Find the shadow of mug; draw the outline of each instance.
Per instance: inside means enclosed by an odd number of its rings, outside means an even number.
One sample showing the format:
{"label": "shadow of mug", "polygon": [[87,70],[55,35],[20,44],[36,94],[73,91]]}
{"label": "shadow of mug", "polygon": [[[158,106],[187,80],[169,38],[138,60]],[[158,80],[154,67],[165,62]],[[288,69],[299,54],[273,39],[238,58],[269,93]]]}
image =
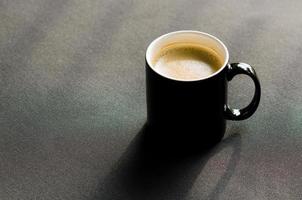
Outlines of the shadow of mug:
{"label": "shadow of mug", "polygon": [[161,142],[157,143],[149,138],[150,131],[145,125],[133,140],[107,177],[99,183],[97,194],[93,199],[98,200],[131,200],[142,199],[146,200],[171,199],[184,199],[192,187],[195,181],[209,160],[221,151],[230,146],[232,147],[233,151],[230,158],[224,173],[219,179],[215,187],[205,195],[204,199],[214,199],[223,191],[232,175],[239,160],[241,148],[241,139],[240,134],[235,133],[226,138],[220,143],[212,148],[205,148],[201,151],[193,153],[189,152],[181,153],[181,151],[175,151],[167,146],[162,146]]}

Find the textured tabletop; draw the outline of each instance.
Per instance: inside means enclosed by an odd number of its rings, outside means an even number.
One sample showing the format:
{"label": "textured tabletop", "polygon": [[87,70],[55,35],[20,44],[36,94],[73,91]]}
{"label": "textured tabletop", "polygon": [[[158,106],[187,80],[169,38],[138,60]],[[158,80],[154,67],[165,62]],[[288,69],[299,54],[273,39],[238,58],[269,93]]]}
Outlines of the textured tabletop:
{"label": "textured tabletop", "polygon": [[[190,1],[170,0],[134,1],[114,0],[0,0],[0,200],[170,200],[233,199],[298,200],[302,199],[302,4],[300,0],[285,1],[242,1],[194,0]],[[161,159],[144,155],[141,149],[141,138],[146,120],[144,55],[147,46],[155,37],[168,32],[184,29],[200,30],[214,35],[223,40],[229,49],[232,62],[247,62],[256,69],[262,85],[262,98],[257,112],[248,120],[237,122],[229,121],[225,139],[210,151],[182,159]],[[237,76],[229,85],[229,102],[234,107],[243,107],[251,100],[254,88],[252,81],[244,76]]]}

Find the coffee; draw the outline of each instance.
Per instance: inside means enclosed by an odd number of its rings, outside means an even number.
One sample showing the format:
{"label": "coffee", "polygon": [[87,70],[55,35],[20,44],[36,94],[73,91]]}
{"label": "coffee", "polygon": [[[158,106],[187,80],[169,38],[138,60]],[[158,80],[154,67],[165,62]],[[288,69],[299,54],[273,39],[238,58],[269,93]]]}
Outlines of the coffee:
{"label": "coffee", "polygon": [[167,46],[161,49],[155,56],[153,60],[153,67],[155,71],[164,76],[174,79],[188,81],[201,79],[209,76],[214,73],[222,67],[223,61],[221,57],[213,50],[208,47],[205,47],[198,44],[190,43],[176,43]]}

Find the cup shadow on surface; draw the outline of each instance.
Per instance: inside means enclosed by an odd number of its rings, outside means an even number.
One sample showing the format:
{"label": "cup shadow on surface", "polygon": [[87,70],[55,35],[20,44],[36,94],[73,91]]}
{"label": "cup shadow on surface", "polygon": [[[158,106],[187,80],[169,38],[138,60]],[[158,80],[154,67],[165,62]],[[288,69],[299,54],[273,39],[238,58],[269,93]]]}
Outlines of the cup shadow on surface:
{"label": "cup shadow on surface", "polygon": [[224,190],[235,169],[240,157],[241,145],[241,138],[239,133],[232,133],[220,143],[211,148],[203,149],[196,153],[189,152],[181,153],[181,151],[175,151],[167,145],[164,147],[149,138],[150,129],[145,125],[135,137],[107,177],[103,181],[99,183],[99,187],[96,196],[92,199],[99,200],[114,200],[121,199],[125,200],[146,199],[154,200],[163,199],[185,199],[188,193],[209,159],[217,154],[222,150],[231,145],[233,151],[228,162],[225,172],[219,179],[215,187],[205,195],[206,199],[216,199]]}

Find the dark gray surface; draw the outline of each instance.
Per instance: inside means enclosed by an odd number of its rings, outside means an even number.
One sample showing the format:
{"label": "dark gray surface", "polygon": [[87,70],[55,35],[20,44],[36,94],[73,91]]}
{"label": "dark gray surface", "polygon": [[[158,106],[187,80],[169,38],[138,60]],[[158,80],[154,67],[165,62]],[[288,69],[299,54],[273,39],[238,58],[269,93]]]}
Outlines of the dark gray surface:
{"label": "dark gray surface", "polygon": [[[0,0],[0,200],[38,199],[49,200],[64,199],[68,200],[155,199],[187,199],[191,200],[210,199],[302,199],[302,42],[302,1],[204,1],[167,1],[155,0],[151,1],[35,0]],[[229,122],[226,139],[208,153],[180,161],[171,162],[150,159],[150,166],[137,172],[137,166],[142,166],[139,149],[140,132],[146,120],[144,62],[145,49],[150,41],[161,34],[182,29],[202,30],[223,39],[229,49],[232,61],[244,61],[254,66],[262,83],[262,98],[258,111],[250,119],[240,122]],[[229,88],[231,105],[244,106],[252,98],[253,86],[249,79],[241,76],[234,79]],[[250,87],[242,86],[246,81]]]}

